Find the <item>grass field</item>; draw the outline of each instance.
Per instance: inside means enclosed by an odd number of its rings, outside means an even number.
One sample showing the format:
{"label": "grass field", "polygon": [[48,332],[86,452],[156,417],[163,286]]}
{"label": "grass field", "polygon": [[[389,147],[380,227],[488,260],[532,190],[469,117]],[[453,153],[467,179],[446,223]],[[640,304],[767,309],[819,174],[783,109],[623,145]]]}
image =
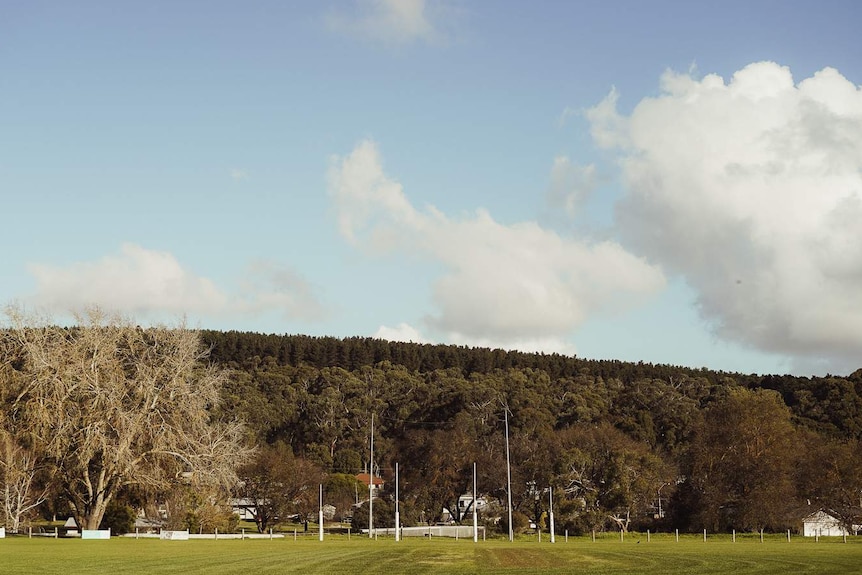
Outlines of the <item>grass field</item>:
{"label": "grass field", "polygon": [[687,536],[676,542],[673,535],[653,535],[648,543],[645,536],[629,534],[623,543],[616,537],[558,539],[555,545],[526,538],[513,542],[494,540],[477,543],[440,538],[372,541],[362,537],[332,536],[321,542],[311,538],[263,540],[210,540],[172,541],[118,538],[102,541],[16,537],[0,540],[0,574],[76,575],[81,574],[249,574],[308,573],[359,574],[363,573],[404,574],[492,573],[547,574],[577,573],[618,575],[635,574],[705,574],[712,573],[753,574],[831,574],[862,573],[862,540],[849,537],[846,544],[839,538],[819,540],[768,536],[762,544],[757,536],[739,537],[734,544],[729,535],[711,536],[706,543],[701,537]]}

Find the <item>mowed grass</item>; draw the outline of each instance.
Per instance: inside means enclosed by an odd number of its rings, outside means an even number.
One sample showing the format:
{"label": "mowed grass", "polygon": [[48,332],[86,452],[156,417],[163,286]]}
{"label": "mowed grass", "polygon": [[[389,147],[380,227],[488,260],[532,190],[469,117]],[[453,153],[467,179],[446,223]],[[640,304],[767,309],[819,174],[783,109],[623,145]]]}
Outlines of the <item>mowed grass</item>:
{"label": "mowed grass", "polygon": [[76,575],[81,574],[227,574],[326,573],[355,575],[364,573],[401,574],[517,573],[522,574],[554,574],[575,573],[616,575],[637,574],[690,574],[729,573],[735,574],[862,573],[862,540],[849,537],[846,544],[839,538],[819,540],[796,537],[790,541],[773,535],[761,543],[758,537],[738,537],[734,544],[729,535],[713,536],[703,543],[702,537],[686,536],[676,542],[673,535],[652,536],[649,543],[644,535],[629,535],[622,542],[616,537],[558,539],[555,545],[526,538],[513,542],[493,540],[473,544],[472,540],[410,538],[398,543],[389,538],[372,541],[362,537],[329,536],[322,542],[310,538],[263,540],[218,540],[165,541],[145,539],[114,538],[108,541],[87,541],[75,539],[9,538],[0,541],[0,574]]}

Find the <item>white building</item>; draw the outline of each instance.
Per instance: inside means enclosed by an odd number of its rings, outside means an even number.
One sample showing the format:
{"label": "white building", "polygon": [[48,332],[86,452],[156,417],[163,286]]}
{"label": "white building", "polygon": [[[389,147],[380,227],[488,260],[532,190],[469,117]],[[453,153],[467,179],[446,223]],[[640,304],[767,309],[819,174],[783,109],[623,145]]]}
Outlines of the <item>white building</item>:
{"label": "white building", "polygon": [[[825,511],[820,510],[809,515],[803,519],[803,536],[809,537],[822,536],[842,536],[850,534],[838,519]],[[854,526],[854,531],[858,531],[857,526]]]}

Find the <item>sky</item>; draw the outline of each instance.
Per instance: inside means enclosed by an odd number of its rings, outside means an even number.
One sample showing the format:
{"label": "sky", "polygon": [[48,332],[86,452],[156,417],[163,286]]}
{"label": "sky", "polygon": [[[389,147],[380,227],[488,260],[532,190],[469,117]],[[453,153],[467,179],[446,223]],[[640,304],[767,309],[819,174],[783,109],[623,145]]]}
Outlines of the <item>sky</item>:
{"label": "sky", "polygon": [[202,328],[484,346],[759,374],[845,375],[862,366],[862,63],[858,32],[862,6],[857,0],[692,2],[681,0],[534,1],[490,0],[151,1],[0,1],[0,301],[60,316],[95,304],[147,323],[185,321]]}

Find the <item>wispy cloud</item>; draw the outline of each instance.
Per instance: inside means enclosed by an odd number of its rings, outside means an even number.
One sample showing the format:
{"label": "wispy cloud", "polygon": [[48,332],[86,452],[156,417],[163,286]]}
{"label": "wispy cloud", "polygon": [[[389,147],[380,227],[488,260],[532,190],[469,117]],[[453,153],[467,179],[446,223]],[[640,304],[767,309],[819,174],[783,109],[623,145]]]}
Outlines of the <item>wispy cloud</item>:
{"label": "wispy cloud", "polygon": [[550,205],[557,209],[561,209],[568,217],[575,217],[580,211],[583,204],[596,187],[596,169],[593,164],[585,165],[573,164],[567,156],[559,156],[554,159],[551,171],[548,198]]}
{"label": "wispy cloud", "polygon": [[406,44],[419,41],[437,41],[445,37],[444,29],[449,19],[456,13],[444,0],[357,0],[351,7],[334,9],[326,14],[326,24],[331,31],[390,44]]}
{"label": "wispy cloud", "polygon": [[246,170],[237,168],[232,168],[230,171],[230,177],[235,181],[239,181],[247,179],[250,176]]}

